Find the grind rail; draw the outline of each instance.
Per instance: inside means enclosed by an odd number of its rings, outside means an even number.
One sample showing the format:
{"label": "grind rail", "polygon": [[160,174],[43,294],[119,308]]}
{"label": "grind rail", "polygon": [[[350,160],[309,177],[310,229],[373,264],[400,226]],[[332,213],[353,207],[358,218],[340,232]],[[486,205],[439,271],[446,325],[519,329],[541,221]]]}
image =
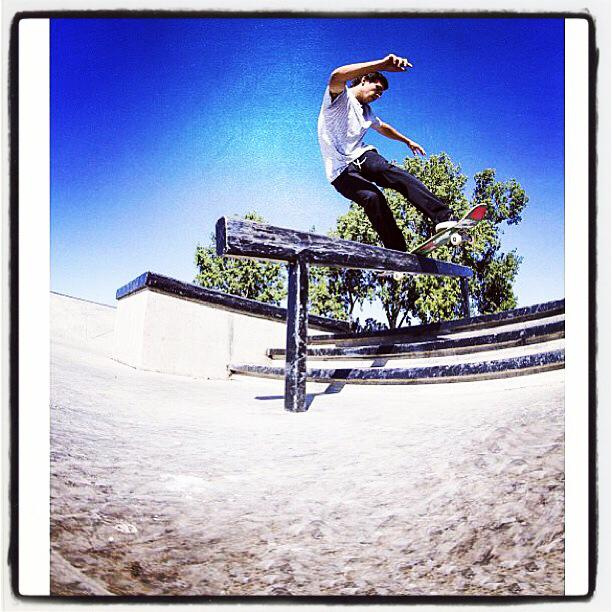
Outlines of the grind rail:
{"label": "grind rail", "polygon": [[288,268],[288,294],[285,373],[285,409],[292,412],[303,412],[307,410],[306,397],[307,324],[308,318],[308,265],[314,265],[355,269],[365,269],[460,278],[463,310],[466,317],[470,317],[468,280],[474,273],[467,267],[426,257],[341,239],[243,220],[221,217],[216,223],[216,252],[220,256],[287,262]]}

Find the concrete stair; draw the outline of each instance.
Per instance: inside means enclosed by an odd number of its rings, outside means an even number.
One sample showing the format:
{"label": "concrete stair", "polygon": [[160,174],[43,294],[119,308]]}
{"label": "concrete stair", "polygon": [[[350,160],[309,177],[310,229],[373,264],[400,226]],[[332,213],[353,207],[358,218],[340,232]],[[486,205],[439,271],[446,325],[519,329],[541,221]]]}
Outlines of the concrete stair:
{"label": "concrete stair", "polygon": [[[356,334],[345,333],[309,336],[307,380],[312,382],[374,384],[404,384],[470,381],[530,374],[564,367],[564,347],[565,327],[564,300],[504,312],[437,324],[415,326],[396,330]],[[285,349],[271,348],[266,352],[271,361],[269,365],[232,364],[229,369],[233,374],[271,378],[285,378]]]}

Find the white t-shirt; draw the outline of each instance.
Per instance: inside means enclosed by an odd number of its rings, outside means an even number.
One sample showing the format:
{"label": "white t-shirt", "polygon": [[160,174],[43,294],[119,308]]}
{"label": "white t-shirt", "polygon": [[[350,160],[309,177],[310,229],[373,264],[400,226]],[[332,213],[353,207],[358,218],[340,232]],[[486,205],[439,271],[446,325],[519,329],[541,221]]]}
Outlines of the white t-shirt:
{"label": "white t-shirt", "polygon": [[326,88],[318,120],[318,136],[327,178],[331,182],[353,161],[359,158],[366,150],[376,150],[373,146],[364,144],[363,139],[366,132],[373,124],[380,125],[380,119],[374,115],[368,104],[361,104],[346,85],[344,91],[332,100],[329,87]]}

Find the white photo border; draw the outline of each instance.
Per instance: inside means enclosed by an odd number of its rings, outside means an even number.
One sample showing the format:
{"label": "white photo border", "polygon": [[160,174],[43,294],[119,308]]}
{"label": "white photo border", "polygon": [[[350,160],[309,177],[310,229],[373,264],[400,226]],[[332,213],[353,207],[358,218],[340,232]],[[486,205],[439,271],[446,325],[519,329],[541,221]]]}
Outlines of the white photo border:
{"label": "white photo border", "polygon": [[[21,595],[50,595],[49,435],[49,291],[50,265],[49,242],[50,153],[49,142],[49,18],[23,19],[19,23],[19,241],[18,248],[19,274],[19,390],[19,590]],[[589,241],[589,217],[584,210],[590,210],[589,161],[591,154],[589,136],[592,132],[593,118],[589,116],[591,84],[589,78],[593,50],[589,48],[591,21],[585,18],[567,18],[565,27],[566,71],[565,110],[565,195],[566,369],[566,437],[565,442],[566,502],[566,596],[583,596],[589,592],[592,536],[589,530],[589,493],[593,475],[589,470],[589,423],[594,407],[589,405],[593,329],[589,316],[589,298],[592,294],[589,253],[594,247]]]}

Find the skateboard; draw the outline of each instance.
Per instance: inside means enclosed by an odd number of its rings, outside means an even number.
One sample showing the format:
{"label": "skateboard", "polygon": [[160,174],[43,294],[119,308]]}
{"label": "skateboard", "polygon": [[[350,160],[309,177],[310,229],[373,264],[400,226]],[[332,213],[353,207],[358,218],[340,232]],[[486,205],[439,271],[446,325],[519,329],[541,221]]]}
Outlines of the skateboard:
{"label": "skateboard", "polygon": [[450,243],[454,246],[458,246],[464,242],[473,243],[473,238],[469,233],[485,216],[488,208],[483,204],[479,204],[471,209],[452,227],[439,231],[410,251],[410,253],[419,255],[428,254],[440,247]]}
{"label": "skateboard", "polygon": [[[469,232],[485,217],[487,210],[486,205],[480,204],[469,210],[462,218],[457,221],[455,225],[434,234],[409,252],[412,254],[428,254],[440,247],[450,243],[454,246],[458,246],[465,242],[473,243],[473,239]],[[384,270],[380,270],[375,272],[379,278],[384,278],[391,279],[398,281],[402,280],[408,273],[402,272]]]}

